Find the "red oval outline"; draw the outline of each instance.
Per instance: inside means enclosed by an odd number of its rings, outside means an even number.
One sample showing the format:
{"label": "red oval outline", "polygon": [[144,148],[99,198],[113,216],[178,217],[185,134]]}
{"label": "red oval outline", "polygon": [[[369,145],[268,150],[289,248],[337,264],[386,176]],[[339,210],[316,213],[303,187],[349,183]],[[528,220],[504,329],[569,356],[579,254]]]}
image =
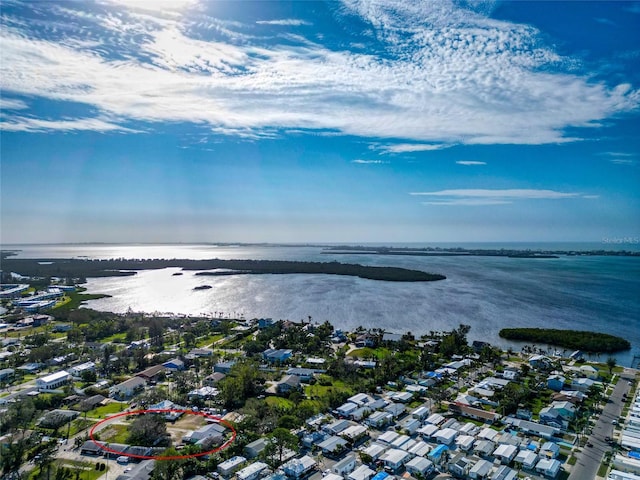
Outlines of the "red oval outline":
{"label": "red oval outline", "polygon": [[[165,460],[177,460],[200,457],[218,452],[224,450],[234,442],[237,434],[235,428],[227,421],[217,416],[201,412],[184,409],[139,409],[141,410],[128,411],[116,414],[108,417],[95,424],[89,431],[89,436],[92,442],[102,450],[109,453],[127,457],[140,459]],[[232,437],[219,447],[208,451],[185,455],[162,456],[152,455],[144,455],[130,454],[116,451],[105,446],[108,442],[102,442],[106,444],[102,446],[94,437],[94,430],[100,425],[119,417],[149,413],[169,413],[171,412],[197,415],[214,420],[216,422],[221,424],[230,429],[232,433]]]}

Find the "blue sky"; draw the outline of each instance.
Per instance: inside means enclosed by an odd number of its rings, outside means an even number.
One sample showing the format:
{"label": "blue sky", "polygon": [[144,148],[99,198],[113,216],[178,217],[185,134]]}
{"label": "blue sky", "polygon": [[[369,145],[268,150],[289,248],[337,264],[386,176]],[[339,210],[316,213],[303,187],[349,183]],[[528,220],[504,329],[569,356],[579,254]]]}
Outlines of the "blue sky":
{"label": "blue sky", "polygon": [[115,0],[72,2],[4,0],[0,18],[1,242],[372,242],[599,241],[604,238],[640,237],[640,2],[422,2],[413,0],[258,2]]}

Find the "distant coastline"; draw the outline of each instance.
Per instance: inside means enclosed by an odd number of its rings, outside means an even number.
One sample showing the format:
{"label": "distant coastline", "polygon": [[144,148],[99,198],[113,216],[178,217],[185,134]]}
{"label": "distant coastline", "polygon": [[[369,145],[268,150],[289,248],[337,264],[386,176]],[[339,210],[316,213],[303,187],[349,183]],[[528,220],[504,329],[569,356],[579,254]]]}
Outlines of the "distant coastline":
{"label": "distant coastline", "polygon": [[560,256],[631,256],[640,257],[640,253],[626,250],[615,251],[611,250],[545,250],[541,251],[535,250],[470,248],[456,247],[427,247],[423,248],[401,247],[380,247],[343,245],[339,246],[325,247],[321,254],[332,255],[367,255],[428,256],[482,256],[516,258],[549,259],[561,258]]}

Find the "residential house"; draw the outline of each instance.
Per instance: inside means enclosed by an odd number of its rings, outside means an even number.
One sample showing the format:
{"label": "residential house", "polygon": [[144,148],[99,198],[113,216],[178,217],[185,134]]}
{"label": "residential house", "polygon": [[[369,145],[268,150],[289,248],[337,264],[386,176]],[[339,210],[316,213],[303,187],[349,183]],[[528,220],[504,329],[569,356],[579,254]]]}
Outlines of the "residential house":
{"label": "residential house", "polygon": [[497,459],[503,464],[509,464],[516,456],[518,452],[518,448],[516,446],[507,444],[500,444],[493,453],[493,456]]}
{"label": "residential house", "polygon": [[340,436],[348,441],[352,444],[355,444],[367,437],[368,431],[366,427],[362,425],[353,425],[339,433]]}
{"label": "residential house", "polygon": [[538,369],[548,369],[551,367],[552,363],[551,359],[543,355],[534,355],[529,358],[529,363],[531,367]]}
{"label": "residential house", "polygon": [[340,437],[334,435],[323,441],[317,445],[322,451],[323,455],[327,456],[331,458],[336,458],[338,457],[347,450],[347,441]]}
{"label": "residential house", "polygon": [[267,442],[266,438],[262,437],[250,443],[245,446],[243,452],[249,459],[257,457],[267,446]]}
{"label": "residential house", "polygon": [[556,478],[560,470],[561,466],[561,462],[555,459],[543,458],[538,461],[537,465],[536,463],[535,471],[549,478]]}
{"label": "residential house", "polygon": [[449,462],[448,466],[449,472],[455,476],[464,478],[467,477],[470,470],[472,466],[472,460],[468,458],[465,454],[459,453]]}
{"label": "residential house", "polygon": [[505,465],[502,465],[496,470],[490,478],[492,480],[517,480],[518,476],[516,471],[512,469]]}
{"label": "residential house", "polygon": [[384,406],[384,411],[388,412],[392,414],[394,418],[398,418],[400,416],[406,411],[406,407],[404,405],[397,403],[390,403],[390,404],[385,407]]}
{"label": "residential house", "polygon": [[341,460],[336,462],[332,468],[332,472],[338,475],[344,476],[354,471],[356,466],[356,457],[354,454],[350,454],[346,456]]}
{"label": "residential house", "polygon": [[434,470],[434,464],[429,460],[425,458],[420,456],[416,456],[406,463],[405,467],[408,472],[415,476],[418,474],[425,478]]}
{"label": "residential house", "polygon": [[522,468],[530,470],[534,469],[536,464],[538,460],[538,456],[536,452],[535,452],[526,448],[520,450],[514,459],[514,462],[522,466]]}
{"label": "residential house", "polygon": [[267,361],[271,363],[280,363],[284,362],[290,358],[291,358],[293,352],[289,349],[268,349],[263,352],[263,358]]}
{"label": "residential house", "polygon": [[391,413],[383,411],[378,411],[373,413],[363,421],[368,425],[374,428],[378,428],[379,429],[385,426],[390,424],[393,420],[393,416]]}
{"label": "residential house", "polygon": [[306,368],[295,367],[287,369],[286,375],[294,375],[298,377],[303,382],[307,383],[311,381],[316,373],[324,373],[324,370],[320,371],[314,369]]}
{"label": "residential house", "polygon": [[451,428],[445,428],[438,431],[434,436],[434,438],[437,442],[448,446],[453,444],[458,434],[458,431]]}
{"label": "residential house", "polygon": [[234,456],[229,459],[219,464],[217,468],[217,472],[222,476],[226,478],[230,477],[234,473],[239,470],[242,464],[246,462],[246,458],[241,456]]}
{"label": "residential house", "polygon": [[195,358],[208,358],[213,356],[213,350],[209,348],[195,348],[190,351],[188,355],[189,355]]}
{"label": "residential house", "polygon": [[455,443],[461,451],[470,451],[473,447],[475,441],[475,437],[470,435],[460,435],[456,438]]}
{"label": "residential house", "polygon": [[560,453],[560,447],[555,443],[551,442],[547,442],[542,445],[539,453],[541,457],[546,458],[554,459],[558,457]]}
{"label": "residential house", "polygon": [[500,416],[500,415],[494,412],[488,411],[478,408],[467,405],[456,403],[451,403],[449,406],[449,410],[459,415],[476,420],[482,421],[486,423],[491,424],[495,422]]}
{"label": "residential house", "polygon": [[299,390],[301,387],[301,380],[299,376],[293,375],[285,375],[278,383],[276,389],[279,394],[287,394],[295,390]]}
{"label": "residential house", "polygon": [[206,386],[211,386],[211,387],[215,386],[218,382],[226,377],[227,376],[223,373],[217,372],[213,372],[213,373],[209,375],[203,380],[203,384]]}
{"label": "residential house", "polygon": [[36,386],[39,391],[51,391],[56,390],[62,387],[68,383],[71,379],[71,375],[66,371],[63,370],[40,378],[36,379]]}
{"label": "residential house", "polygon": [[549,376],[547,380],[547,386],[548,388],[557,392],[561,391],[564,387],[566,380],[564,376],[558,374],[554,374]]}
{"label": "residential house", "polygon": [[377,473],[366,465],[361,465],[352,472],[348,474],[347,480],[369,480]]}
{"label": "residential house", "polygon": [[72,376],[77,378],[81,378],[84,372],[95,372],[96,368],[96,364],[90,361],[74,366],[70,367],[68,370]]}
{"label": "residential house", "polygon": [[369,334],[363,334],[358,336],[357,336],[355,341],[355,345],[357,348],[361,348],[370,347],[370,348],[375,347],[375,337]]}
{"label": "residential house", "polygon": [[488,478],[492,469],[493,464],[483,459],[479,459],[473,466],[469,471],[468,475],[471,479],[478,480],[483,480]]}
{"label": "residential house", "polygon": [[109,395],[114,398],[121,400],[129,399],[144,389],[147,383],[145,379],[141,377],[136,376],[129,379],[114,386],[110,387],[109,391]]}
{"label": "residential house", "polygon": [[400,422],[401,429],[406,431],[409,435],[413,435],[421,426],[421,421],[415,418],[411,417],[407,417],[407,418]]}
{"label": "residential house", "polygon": [[588,392],[590,388],[596,385],[602,385],[600,383],[588,378],[574,378],[571,383],[571,389],[586,393]]}
{"label": "residential house", "polygon": [[15,370],[11,368],[7,368],[0,370],[0,382],[7,382],[11,381],[15,373]]}
{"label": "residential house", "polygon": [[342,405],[336,409],[336,412],[339,416],[343,417],[347,417],[353,412],[358,409],[358,405],[354,403],[350,402],[347,402]]}
{"label": "residential house", "polygon": [[136,372],[136,376],[144,379],[148,382],[152,383],[158,381],[161,375],[165,373],[167,369],[164,365],[154,365],[143,370],[137,373]]}
{"label": "residential house", "polygon": [[599,377],[599,370],[596,368],[590,365],[582,365],[579,369],[580,373],[586,377],[592,380],[597,380]]}
{"label": "residential house", "polygon": [[488,457],[492,454],[495,449],[495,443],[489,440],[477,440],[474,444],[473,450],[474,454],[483,457]]}
{"label": "residential house", "polygon": [[226,430],[224,426],[218,423],[210,423],[194,431],[188,433],[182,437],[182,441],[185,443],[200,445],[221,445],[224,441],[224,435]]}
{"label": "residential house", "polygon": [[400,472],[404,465],[411,458],[409,453],[399,449],[390,449],[383,454],[380,459],[384,464],[387,471],[395,474]]}
{"label": "residential house", "polygon": [[341,432],[349,427],[353,425],[353,423],[347,420],[341,419],[342,420],[337,420],[331,423],[324,426],[323,429],[326,432],[330,434],[335,435]]}
{"label": "residential house", "polygon": [[181,371],[185,369],[185,365],[183,361],[178,358],[174,358],[162,364],[167,370],[174,371]]}
{"label": "residential house", "polygon": [[502,420],[505,424],[509,425],[523,433],[539,436],[543,438],[549,439],[560,433],[560,429],[558,428],[540,424],[536,422],[513,418],[514,417],[506,417]]}
{"label": "residential house", "polygon": [[363,453],[371,457],[374,462],[378,460],[388,449],[388,446],[375,442],[360,451]]}
{"label": "residential house", "polygon": [[226,375],[229,374],[233,366],[234,366],[236,362],[237,361],[234,360],[230,361],[226,361],[218,362],[214,367],[214,372],[218,373],[222,373]]}
{"label": "residential house", "polygon": [[306,476],[313,471],[316,467],[316,461],[311,457],[306,455],[300,458],[290,460],[283,465],[282,469],[287,477],[292,479],[297,480],[301,479]]}
{"label": "residential house", "polygon": [[268,464],[261,462],[255,462],[238,471],[236,475],[238,480],[255,480],[259,478],[263,472],[268,469]]}

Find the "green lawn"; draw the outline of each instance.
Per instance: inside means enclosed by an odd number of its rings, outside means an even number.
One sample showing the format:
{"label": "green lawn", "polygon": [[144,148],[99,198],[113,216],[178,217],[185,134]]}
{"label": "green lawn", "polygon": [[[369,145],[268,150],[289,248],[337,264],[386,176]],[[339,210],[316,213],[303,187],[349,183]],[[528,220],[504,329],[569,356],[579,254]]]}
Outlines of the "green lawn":
{"label": "green lawn", "polygon": [[[79,417],[74,420],[71,423],[69,434],[70,437],[84,430],[88,429],[97,422],[90,420]],[[66,430],[65,435],[66,437]]]}
{"label": "green lawn", "polygon": [[96,480],[105,474],[107,470],[99,471],[95,469],[96,463],[107,463],[101,459],[100,459],[95,461],[86,461],[82,462],[71,460],[56,460],[53,464],[50,472],[40,472],[39,468],[34,468],[29,475],[28,480],[46,480],[47,478],[54,479],[55,477],[55,472],[58,467],[64,467],[72,472],[72,478],[75,480],[75,476],[76,472],[79,472],[79,480]]}
{"label": "green lawn", "polygon": [[287,399],[280,397],[276,397],[272,396],[266,398],[266,402],[269,406],[278,408],[284,410],[289,410],[294,407],[294,403]]}
{"label": "green lawn", "polygon": [[199,348],[201,348],[211,344],[225,337],[221,334],[217,334],[219,335],[211,335],[204,337],[201,338],[197,340],[196,345]]}
{"label": "green lawn", "polygon": [[329,392],[333,391],[340,392],[345,392],[349,394],[349,395],[353,395],[354,393],[353,387],[348,385],[344,382],[340,380],[334,380],[332,385],[327,386],[319,385],[320,384],[310,385],[305,387],[305,393],[308,399],[321,399],[327,396]]}
{"label": "green lawn", "polygon": [[348,356],[357,358],[368,359],[374,358],[380,360],[390,355],[391,351],[386,348],[372,348],[366,347],[364,348],[356,349],[350,352]]}
{"label": "green lawn", "polygon": [[100,343],[123,343],[125,342],[126,332],[120,332],[122,333],[117,333],[99,340]]}
{"label": "green lawn", "polygon": [[112,424],[114,425],[109,425],[99,432],[100,440],[103,441],[107,441],[110,443],[125,443],[129,435],[128,425]]}
{"label": "green lawn", "polygon": [[89,411],[87,414],[87,417],[96,418],[104,418],[108,415],[121,412],[129,405],[127,403],[117,402],[113,402],[103,406],[101,406]]}

